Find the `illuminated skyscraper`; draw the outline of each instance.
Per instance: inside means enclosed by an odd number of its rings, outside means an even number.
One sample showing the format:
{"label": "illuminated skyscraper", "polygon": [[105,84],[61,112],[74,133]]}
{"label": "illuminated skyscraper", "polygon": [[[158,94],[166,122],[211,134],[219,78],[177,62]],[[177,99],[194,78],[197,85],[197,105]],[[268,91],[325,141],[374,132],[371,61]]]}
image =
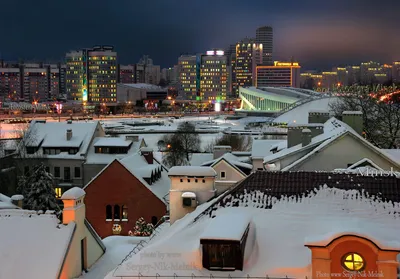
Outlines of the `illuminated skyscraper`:
{"label": "illuminated skyscraper", "polygon": [[256,66],[262,64],[262,57],[263,45],[257,44],[252,40],[246,39],[236,44],[236,55],[232,61],[232,90],[235,96],[238,94],[240,86],[254,86],[254,78]]}
{"label": "illuminated skyscraper", "polygon": [[398,62],[393,62],[392,69],[392,78],[394,83],[400,84],[400,61]]}
{"label": "illuminated skyscraper", "polygon": [[66,88],[67,98],[73,100],[94,103],[115,103],[117,99],[116,96],[116,87],[118,75],[117,70],[117,53],[113,51],[113,47],[102,46],[104,47],[95,47],[91,49],[86,49],[78,51],[74,51],[66,54]]}
{"label": "illuminated skyscraper", "polygon": [[273,28],[269,26],[262,26],[264,27],[259,27],[256,31],[256,43],[258,44],[262,44],[263,47],[262,62],[263,65],[273,65],[273,61],[272,57],[273,53]]}
{"label": "illuminated skyscraper", "polygon": [[199,68],[198,63],[198,56],[194,55],[183,55],[178,58],[179,74],[179,94],[185,98],[191,100],[195,100],[200,95],[199,88],[200,83],[198,81],[198,74]]}
{"label": "illuminated skyscraper", "polygon": [[226,99],[228,87],[228,80],[227,65],[228,61],[227,56],[224,55],[224,51],[220,50],[213,50],[211,51],[207,51],[207,54],[201,56],[200,81],[200,93],[199,100],[220,101]]}
{"label": "illuminated skyscraper", "polygon": [[257,66],[256,71],[255,86],[258,87],[300,87],[300,67],[299,63],[295,62],[283,62],[275,61],[273,66]]}

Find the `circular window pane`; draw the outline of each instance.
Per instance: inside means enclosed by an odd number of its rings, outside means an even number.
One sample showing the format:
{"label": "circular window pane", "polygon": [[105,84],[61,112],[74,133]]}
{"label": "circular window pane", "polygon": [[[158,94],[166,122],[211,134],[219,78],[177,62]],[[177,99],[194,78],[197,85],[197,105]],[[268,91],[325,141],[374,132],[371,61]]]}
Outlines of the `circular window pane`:
{"label": "circular window pane", "polygon": [[356,253],[349,253],[343,257],[342,264],[342,265],[346,270],[353,271],[359,271],[363,269],[365,265],[365,262],[362,256]]}

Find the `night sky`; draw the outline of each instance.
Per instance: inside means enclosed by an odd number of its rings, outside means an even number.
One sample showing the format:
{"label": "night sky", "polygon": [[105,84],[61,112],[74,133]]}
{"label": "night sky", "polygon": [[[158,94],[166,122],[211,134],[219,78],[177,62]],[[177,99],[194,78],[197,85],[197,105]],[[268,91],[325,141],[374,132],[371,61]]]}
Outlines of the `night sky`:
{"label": "night sky", "polygon": [[307,69],[317,68],[328,69],[335,65],[342,65],[369,60],[376,60],[380,62],[390,62],[400,59],[400,0],[394,0],[250,0],[65,0],[2,0],[1,4],[0,27],[1,32],[0,51],[2,58],[10,60],[23,59],[27,61],[37,60],[56,61],[62,60],[66,51],[97,45],[114,45],[118,53],[120,64],[136,63],[142,54],[149,54],[155,63],[167,68],[177,63],[177,57],[182,53],[204,52],[212,48],[224,48],[245,37],[254,37],[256,28],[263,25],[270,25],[274,27],[274,58],[284,60],[293,57]]}

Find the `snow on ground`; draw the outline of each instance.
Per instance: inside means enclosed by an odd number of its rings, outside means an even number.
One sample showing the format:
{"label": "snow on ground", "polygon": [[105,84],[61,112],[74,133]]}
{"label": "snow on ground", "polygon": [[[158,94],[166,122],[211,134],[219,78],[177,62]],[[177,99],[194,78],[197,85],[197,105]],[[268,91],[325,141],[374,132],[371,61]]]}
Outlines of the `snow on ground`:
{"label": "snow on ground", "polygon": [[315,100],[304,104],[300,106],[281,115],[274,120],[274,122],[279,123],[291,123],[304,124],[308,123],[308,112],[311,110],[316,110],[331,111],[329,105],[334,103],[338,100],[337,96],[332,98],[330,98]]}
{"label": "snow on ground", "polygon": [[148,239],[145,237],[117,236],[111,236],[102,240],[106,247],[106,251],[104,255],[90,268],[89,272],[79,277],[79,278],[92,279],[100,279],[104,278],[107,274],[121,263],[122,261],[140,241]]}

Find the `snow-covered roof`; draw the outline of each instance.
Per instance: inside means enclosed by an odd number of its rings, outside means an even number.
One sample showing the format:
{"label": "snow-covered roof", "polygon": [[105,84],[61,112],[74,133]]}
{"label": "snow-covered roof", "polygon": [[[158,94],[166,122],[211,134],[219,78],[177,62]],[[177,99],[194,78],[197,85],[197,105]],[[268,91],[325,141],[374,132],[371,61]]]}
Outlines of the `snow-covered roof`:
{"label": "snow-covered roof", "polygon": [[341,114],[346,115],[362,115],[362,112],[360,111],[345,111]]}
{"label": "snow-covered roof", "polygon": [[[120,163],[133,175],[156,196],[162,201],[165,202],[169,193],[170,187],[170,180],[167,172],[161,164],[154,160],[153,164],[149,164],[143,156],[137,153],[119,160]],[[150,185],[144,178],[150,178],[152,173],[154,174],[158,171],[161,171],[161,177]]]}
{"label": "snow-covered roof", "polygon": [[122,138],[118,137],[99,137],[101,138],[96,138],[96,142],[94,143],[94,147],[129,147],[132,143],[132,141],[128,140],[123,140]]}
{"label": "snow-covered roof", "polygon": [[76,226],[73,222],[67,225],[60,224],[56,216],[52,214],[38,214],[34,211],[20,210],[0,210],[0,252],[0,259],[1,265],[0,274],[0,278],[33,278],[50,279],[59,278],[60,271]]}
{"label": "snow-covered roof", "polygon": [[72,188],[63,193],[62,197],[60,198],[63,200],[75,200],[80,198],[85,195],[86,195],[86,193],[83,189],[78,187],[73,187],[75,188]]}
{"label": "snow-covered roof", "polygon": [[[141,276],[172,276],[176,274],[180,276],[199,276],[210,273],[214,276],[227,276],[226,271],[210,271],[203,268],[200,240],[211,225],[218,220],[222,223],[224,216],[234,224],[239,221],[238,231],[246,223],[242,217],[231,220],[231,216],[237,214],[251,217],[250,229],[246,244],[246,253],[250,253],[244,264],[243,271],[238,270],[228,273],[233,277],[259,276],[278,277],[311,278],[311,250],[304,245],[311,240],[319,240],[325,237],[331,239],[333,235],[346,233],[356,235],[361,233],[383,247],[392,247],[399,250],[400,244],[400,237],[398,233],[400,229],[399,217],[400,205],[376,201],[355,190],[347,191],[334,188],[322,187],[315,192],[296,199],[286,197],[279,200],[273,199],[261,193],[249,193],[238,201],[240,206],[220,208],[215,211],[215,220],[206,215],[198,220],[199,212],[190,213],[172,225],[157,241],[143,249],[108,275],[107,279],[123,277],[138,276],[139,271],[129,267],[136,266],[150,266],[151,268],[140,270]],[[165,266],[176,266],[177,268],[164,269],[158,265],[160,258],[145,256],[167,252],[176,256],[162,259]],[[272,209],[262,209],[258,208],[260,204],[270,204]],[[178,268],[185,265],[184,269]]]}
{"label": "snow-covered roof", "polygon": [[190,165],[193,166],[201,166],[203,163],[214,160],[213,159],[213,153],[193,153],[192,155],[191,153]]}
{"label": "snow-covered roof", "polygon": [[400,149],[380,149],[384,152],[394,160],[399,163],[400,163]]}
{"label": "snow-covered roof", "polygon": [[196,194],[192,192],[185,192],[183,193],[182,193],[181,197],[184,198],[196,198]]}
{"label": "snow-covered roof", "polygon": [[227,214],[220,215],[215,218],[214,217],[201,235],[199,239],[206,240],[227,240],[240,241],[243,237],[243,236],[251,221],[251,217],[245,212],[227,212]]}
{"label": "snow-covered roof", "polygon": [[214,177],[217,175],[214,169],[210,167],[196,166],[174,166],[176,167],[172,167],[169,171],[168,176],[185,176],[204,177]]}
{"label": "snow-covered roof", "polygon": [[277,145],[277,144],[286,143],[286,140],[253,140],[252,144],[251,157],[254,159],[263,158],[273,153],[269,152],[273,147]]}
{"label": "snow-covered roof", "polygon": [[[42,147],[51,148],[59,148],[63,147],[80,148],[77,154],[68,154],[68,152],[61,152],[60,154],[52,155],[42,155],[48,158],[67,158],[71,159],[76,158],[82,158],[82,154],[86,155],[91,141],[96,131],[98,121],[82,122],[74,122],[70,123],[66,122],[48,122],[44,123],[32,121],[28,131],[25,136],[24,142],[26,146],[36,147],[40,146],[41,147],[37,153],[43,154]],[[72,130],[72,136],[70,140],[67,140],[67,135],[66,137],[67,130]]]}
{"label": "snow-covered roof", "polygon": [[[89,147],[86,159],[85,164],[99,164],[106,165],[116,159],[121,159],[134,154],[138,152],[141,147],[142,143],[145,145],[146,144],[143,139],[144,138],[139,137],[138,141],[125,141],[131,144],[127,154],[116,154],[96,153],[95,150],[95,145],[99,140],[106,139],[112,139],[110,138],[97,137],[93,139],[93,143]],[[120,138],[120,141],[124,141],[126,140],[124,138]]]}
{"label": "snow-covered roof", "polygon": [[143,83],[136,83],[134,84],[118,84],[124,86],[138,89],[155,90],[166,90],[156,85]]}

